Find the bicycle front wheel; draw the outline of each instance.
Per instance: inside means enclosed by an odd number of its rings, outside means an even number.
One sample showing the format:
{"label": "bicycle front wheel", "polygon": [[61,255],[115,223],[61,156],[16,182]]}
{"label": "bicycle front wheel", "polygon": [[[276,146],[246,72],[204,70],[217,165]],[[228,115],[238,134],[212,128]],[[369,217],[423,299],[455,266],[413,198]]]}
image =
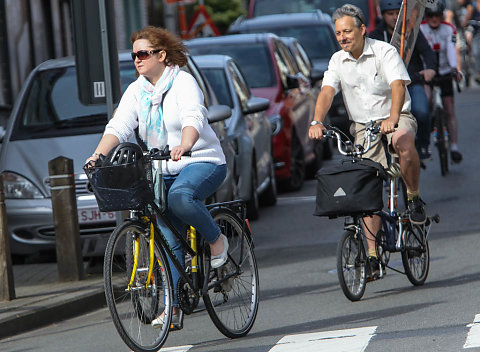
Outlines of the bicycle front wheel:
{"label": "bicycle front wheel", "polygon": [[429,247],[428,242],[425,237],[424,229],[424,225],[415,225],[411,224],[403,230],[404,248],[401,254],[402,260],[406,275],[411,283],[416,286],[423,285],[428,275],[430,258],[429,253]]}
{"label": "bicycle front wheel", "polygon": [[[148,283],[150,261],[149,238],[149,227],[139,221],[127,221],[115,229],[108,241],[104,261],[104,276],[106,300],[115,326],[119,334],[128,347],[137,352],[158,351],[167,339],[171,316],[173,295],[172,286],[172,279],[164,251],[158,245],[154,245],[153,267]],[[166,323],[160,328],[151,327],[151,321],[164,311],[166,312]],[[135,269],[135,255],[137,251],[137,261]]]}
{"label": "bicycle front wheel", "polygon": [[366,259],[363,251],[362,250],[363,243],[360,237],[355,235],[354,231],[345,231],[337,247],[337,271],[339,282],[343,292],[348,299],[352,301],[357,301],[361,299],[365,291],[366,285]]}
{"label": "bicycle front wheel", "polygon": [[[236,338],[244,336],[251,330],[257,315],[259,300],[259,285],[258,270],[251,239],[238,216],[227,208],[214,208],[211,212],[213,218],[220,228],[221,232],[227,237],[229,242],[228,257],[226,264],[219,268],[209,270],[208,277],[208,292],[202,296],[208,312],[213,322],[220,332],[230,338]],[[204,268],[209,266],[210,255],[204,255]]]}

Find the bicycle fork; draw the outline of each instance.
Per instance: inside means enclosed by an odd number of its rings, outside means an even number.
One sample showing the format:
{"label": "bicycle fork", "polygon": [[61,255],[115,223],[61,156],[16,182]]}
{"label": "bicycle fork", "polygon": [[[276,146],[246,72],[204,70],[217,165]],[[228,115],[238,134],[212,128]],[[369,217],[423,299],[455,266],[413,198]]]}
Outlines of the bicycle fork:
{"label": "bicycle fork", "polygon": [[[145,282],[145,288],[147,288],[151,285],[154,262],[154,227],[153,222],[150,221],[149,232],[149,263],[148,270],[145,268],[138,269],[138,263],[140,248],[140,236],[136,233],[133,243],[133,252],[134,258],[131,276],[126,291],[130,291],[131,290],[136,278],[139,271],[143,272],[147,271],[147,274]],[[159,265],[161,266],[160,260]]]}

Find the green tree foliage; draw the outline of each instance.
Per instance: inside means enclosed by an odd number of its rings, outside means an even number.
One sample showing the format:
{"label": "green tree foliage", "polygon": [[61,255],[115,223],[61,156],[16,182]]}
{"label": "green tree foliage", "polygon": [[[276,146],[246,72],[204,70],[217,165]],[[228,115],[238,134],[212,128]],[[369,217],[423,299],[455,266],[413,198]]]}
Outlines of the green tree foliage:
{"label": "green tree foliage", "polygon": [[241,15],[247,13],[243,7],[243,0],[205,0],[205,6],[208,12],[216,26],[221,34],[225,34],[228,28],[233,21]]}

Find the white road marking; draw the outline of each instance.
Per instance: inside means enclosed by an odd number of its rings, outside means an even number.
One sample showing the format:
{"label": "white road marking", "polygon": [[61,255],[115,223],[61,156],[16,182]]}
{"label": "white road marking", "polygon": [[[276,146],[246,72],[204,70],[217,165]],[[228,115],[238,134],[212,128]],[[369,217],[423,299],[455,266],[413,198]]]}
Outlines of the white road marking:
{"label": "white road marking", "polygon": [[181,346],[169,347],[160,349],[161,352],[186,352],[190,350],[193,346],[194,345],[187,345],[185,346]]}
{"label": "white road marking", "polygon": [[466,341],[463,347],[464,348],[475,348],[480,347],[480,314],[476,314],[473,323],[466,326],[470,328],[469,330]]}
{"label": "white road marking", "polygon": [[316,352],[320,351],[339,352],[364,352],[377,327],[372,327],[368,327],[312,333],[305,334],[287,335],[278,341],[276,346],[269,350],[269,352]]}

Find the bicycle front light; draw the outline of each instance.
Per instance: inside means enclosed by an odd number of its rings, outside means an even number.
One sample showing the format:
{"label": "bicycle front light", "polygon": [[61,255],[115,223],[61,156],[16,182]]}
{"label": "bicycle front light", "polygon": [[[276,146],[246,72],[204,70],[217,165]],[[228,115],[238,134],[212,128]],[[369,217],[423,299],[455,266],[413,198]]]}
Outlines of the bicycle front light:
{"label": "bicycle front light", "polygon": [[3,172],[2,175],[5,197],[7,199],[39,199],[44,198],[41,193],[39,189],[30,181],[24,177],[18,174],[11,172]]}

